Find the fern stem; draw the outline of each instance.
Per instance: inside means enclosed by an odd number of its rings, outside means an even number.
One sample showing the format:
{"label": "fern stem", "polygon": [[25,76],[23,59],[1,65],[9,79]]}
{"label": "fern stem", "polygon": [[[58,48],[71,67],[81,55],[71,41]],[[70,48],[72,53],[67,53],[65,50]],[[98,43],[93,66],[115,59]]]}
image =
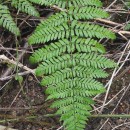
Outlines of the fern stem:
{"label": "fern stem", "polygon": [[[67,11],[68,19],[69,33],[70,39],[69,37],[69,41],[72,45],[72,40],[71,31],[71,27],[72,29],[71,24],[72,22],[70,18],[70,14],[68,14],[68,12],[70,9],[69,4],[69,0],[67,0]],[[74,88],[75,87],[72,88],[73,94],[73,107],[74,113],[75,113],[75,105],[74,107],[75,101]],[[73,54],[71,50],[70,55],[72,62],[73,60]],[[73,124],[75,124],[74,129],[76,130],[76,121],[74,120],[75,123]],[[73,67],[72,65],[71,70],[73,72],[74,65]],[[74,115],[75,120],[76,118],[75,114]],[[72,79],[74,80],[73,76]]]}
{"label": "fern stem", "polygon": [[[90,118],[130,118],[130,115],[128,114],[104,114],[100,115],[96,114],[98,115],[90,115]],[[9,118],[11,119],[0,120],[0,123],[4,123],[8,121],[11,122],[17,121],[16,122],[20,120],[22,118]],[[29,116],[23,118],[26,120],[36,119],[39,117],[37,116],[33,115],[35,116]],[[46,115],[42,116],[44,117],[52,117],[57,115],[55,114],[48,114]]]}
{"label": "fern stem", "polygon": [[36,116],[28,116],[30,117],[20,118],[14,118],[2,120],[0,120],[0,123],[11,122],[15,122],[13,121],[17,122],[21,120],[21,119],[28,120],[34,119],[38,117]]}
{"label": "fern stem", "polygon": [[92,115],[89,117],[96,118],[130,118],[130,114],[104,114],[100,115]]}
{"label": "fern stem", "polygon": [[[88,117],[93,118],[130,118],[130,114],[103,114],[99,115],[101,114],[97,114],[95,115],[91,115]],[[48,117],[58,116],[59,115],[53,114],[48,114],[43,116]]]}

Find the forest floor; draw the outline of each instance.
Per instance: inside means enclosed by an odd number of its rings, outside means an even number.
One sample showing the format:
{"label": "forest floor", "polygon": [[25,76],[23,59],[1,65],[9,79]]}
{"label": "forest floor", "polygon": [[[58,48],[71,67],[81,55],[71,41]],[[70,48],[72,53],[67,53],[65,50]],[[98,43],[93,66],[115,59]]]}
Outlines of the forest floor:
{"label": "forest floor", "polygon": [[[20,42],[17,48],[16,43],[17,39],[16,39],[8,32],[1,28],[0,31],[0,55],[5,55],[9,62],[13,61],[13,64],[8,64],[3,61],[4,60],[0,61],[0,125],[20,130],[63,130],[62,123],[59,123],[59,117],[52,116],[50,117],[45,115],[53,113],[56,110],[48,108],[52,101],[45,101],[46,97],[44,93],[45,88],[41,87],[39,84],[40,80],[27,70],[29,69],[34,70],[36,66],[30,64],[28,59],[34,49],[38,48],[38,46],[28,46],[27,42],[27,38],[33,31],[38,23],[39,23],[40,19],[34,18],[21,13],[14,12],[14,17],[15,16],[20,28],[22,31],[22,36],[19,40]],[[115,41],[105,40],[101,40],[102,44],[107,48],[107,52],[106,56],[116,61],[120,66],[114,70],[108,70],[110,76],[106,79],[102,81],[107,89],[107,92],[101,95],[94,98],[97,104],[93,106],[92,114],[130,114],[130,58],[130,31],[125,29],[126,24],[130,21],[130,12],[128,8],[125,8],[124,1],[122,0],[104,0],[104,7],[110,14],[110,18],[105,20],[100,19],[96,20],[97,24],[106,26],[107,27],[115,32],[117,37]],[[130,119],[126,118],[99,118],[90,118],[85,130],[130,130]],[[45,19],[54,12],[55,9],[51,8],[38,7],[41,15],[41,19]],[[17,60],[23,65],[29,67],[26,69],[22,66],[16,67]],[[17,72],[24,78],[18,81],[16,76]],[[16,53],[18,49],[18,54]]]}

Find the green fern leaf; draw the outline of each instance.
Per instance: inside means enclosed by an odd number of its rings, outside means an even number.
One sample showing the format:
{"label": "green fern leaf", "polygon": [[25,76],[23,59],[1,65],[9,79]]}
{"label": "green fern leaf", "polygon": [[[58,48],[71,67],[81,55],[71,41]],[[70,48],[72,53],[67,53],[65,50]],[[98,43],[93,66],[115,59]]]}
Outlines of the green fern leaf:
{"label": "green fern leaf", "polygon": [[[5,28],[10,31],[17,36],[21,35],[20,34],[19,28],[18,28],[11,15],[9,9],[6,5],[1,4],[2,2],[1,0],[0,5],[0,26],[1,26]],[[33,3],[34,3],[34,1],[36,1],[36,0],[33,1],[33,0],[32,1],[30,0],[10,0],[12,8],[13,7],[14,7],[20,11],[24,12],[30,15],[38,17],[40,16],[38,12],[32,4]],[[38,2],[35,2],[36,3]]]}
{"label": "green fern leaf", "polygon": [[16,24],[11,16],[10,12],[9,11],[8,7],[0,4],[0,26],[2,26],[7,29],[13,33],[18,36],[20,35],[20,32]]}
{"label": "green fern leaf", "polygon": [[[36,2],[42,5],[52,6],[56,5],[65,10],[55,14],[51,16],[46,20],[41,22],[33,33],[28,40],[30,44],[39,44],[43,43],[46,45],[42,48],[36,50],[30,58],[31,63],[39,63],[39,64],[36,70],[36,75],[44,77],[41,82],[41,86],[47,86],[46,93],[50,96],[48,96],[47,100],[54,99],[54,103],[50,106],[53,108],[57,108],[57,114],[61,114],[61,118],[60,118],[67,130],[84,130],[86,122],[91,114],[90,115],[91,106],[94,102],[93,103],[92,97],[105,91],[104,85],[95,79],[100,78],[105,78],[109,75],[103,69],[116,67],[116,64],[112,61],[104,57],[105,50],[104,46],[97,41],[97,39],[106,38],[111,39],[115,39],[115,34],[108,29],[91,22],[92,19],[99,18],[105,18],[109,16],[109,15],[99,7],[103,6],[99,0],[67,0],[40,0]],[[84,21],[86,18],[87,22]],[[35,0],[30,0],[33,2]]]}
{"label": "green fern leaf", "polygon": [[11,3],[13,7],[17,8],[17,9],[30,15],[39,17],[40,16],[38,12],[37,10],[36,12],[36,10],[29,1],[25,0],[12,0],[12,3]]}

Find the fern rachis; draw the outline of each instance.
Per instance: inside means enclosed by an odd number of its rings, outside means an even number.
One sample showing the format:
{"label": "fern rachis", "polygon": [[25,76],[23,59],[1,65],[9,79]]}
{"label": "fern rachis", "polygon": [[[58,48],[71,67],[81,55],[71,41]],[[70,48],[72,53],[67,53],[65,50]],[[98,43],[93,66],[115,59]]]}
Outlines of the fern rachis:
{"label": "fern rachis", "polygon": [[[92,101],[92,97],[105,91],[103,85],[95,78],[103,78],[107,77],[107,73],[103,69],[107,68],[111,68],[115,66],[115,63],[103,56],[105,49],[96,39],[105,38],[113,39],[116,37],[112,32],[105,28],[95,24],[89,21],[97,17],[104,18],[108,17],[108,14],[101,9],[100,8],[102,3],[98,0],[87,0],[89,1],[81,0],[70,0],[66,1],[62,0],[51,0],[45,1],[41,4],[50,5],[57,5],[61,8],[65,9],[67,11],[57,13],[53,15],[45,21],[44,21],[38,26],[33,34],[29,39],[29,44],[50,43],[47,45],[34,52],[30,59],[34,63],[40,63],[36,71],[36,74],[44,77],[40,85],[47,86],[46,93],[49,95],[47,99],[55,99],[55,100],[51,107],[53,108],[57,108],[57,114],[61,114],[61,120],[64,121],[64,126],[69,130],[83,130],[90,114],[91,106],[94,102]],[[83,20],[87,19],[87,22],[83,21]]]}

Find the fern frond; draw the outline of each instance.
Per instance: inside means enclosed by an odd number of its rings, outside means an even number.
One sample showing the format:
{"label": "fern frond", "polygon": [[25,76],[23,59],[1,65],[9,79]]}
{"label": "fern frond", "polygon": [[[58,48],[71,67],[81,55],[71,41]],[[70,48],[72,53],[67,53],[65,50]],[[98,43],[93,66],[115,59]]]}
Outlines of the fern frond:
{"label": "fern frond", "polygon": [[[99,17],[104,18],[108,17],[108,14],[99,7],[103,6],[99,0],[62,0],[39,0],[39,4],[50,6],[56,5],[65,10],[55,14],[51,16],[46,20],[41,22],[38,26],[34,32],[29,38],[29,44],[35,44],[44,43],[45,46],[35,51],[33,55],[31,56],[30,61],[34,63],[39,63],[35,73],[39,76],[44,77],[41,82],[41,85],[47,87],[46,92],[49,96],[46,100],[55,99],[54,103],[50,106],[53,108],[57,108],[57,114],[61,114],[61,118],[60,118],[67,130],[83,130],[90,114],[91,106],[94,102],[93,103],[92,97],[105,91],[104,85],[95,79],[100,78],[105,78],[109,75],[103,69],[116,67],[116,64],[112,61],[104,57],[105,48],[96,40],[102,38],[115,39],[115,34],[108,29],[91,22],[91,20]],[[89,21],[82,21],[86,19]]]}
{"label": "fern frond", "polygon": [[10,12],[7,6],[0,4],[0,26],[2,26],[7,29],[11,32],[18,36],[19,34],[20,36],[20,32],[16,24],[11,16]]}
{"label": "fern frond", "polygon": [[33,16],[39,17],[40,16],[38,12],[30,2],[26,0],[12,0],[12,4],[11,2],[12,6],[21,11]]}

